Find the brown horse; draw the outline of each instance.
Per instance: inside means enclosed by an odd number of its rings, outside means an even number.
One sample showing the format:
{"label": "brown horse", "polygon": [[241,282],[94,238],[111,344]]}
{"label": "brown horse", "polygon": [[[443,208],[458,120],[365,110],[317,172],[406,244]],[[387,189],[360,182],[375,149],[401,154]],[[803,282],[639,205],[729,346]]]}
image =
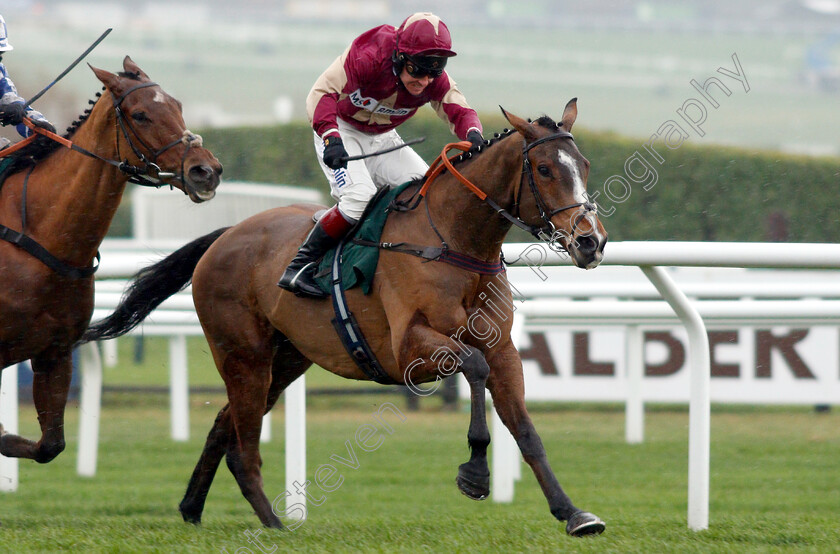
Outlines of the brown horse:
{"label": "brown horse", "polygon": [[[211,152],[202,147],[200,139],[186,130],[179,102],[161,89],[127,56],[120,75],[91,68],[107,90],[68,131],[68,137],[51,136],[69,148],[53,149],[41,159],[7,178],[0,189],[0,282],[0,369],[30,358],[34,374],[33,395],[42,434],[38,442],[0,431],[0,451],[4,456],[34,459],[42,464],[50,461],[64,449],[64,412],[72,373],[71,350],[88,325],[94,307],[93,261],[117,209],[128,179],[141,184],[178,186],[196,203],[213,198],[223,168]],[[40,136],[37,141],[52,142]]]}
{"label": "brown horse", "polygon": [[[263,414],[272,407],[283,390],[314,363],[347,379],[369,379],[346,351],[330,323],[335,315],[330,301],[297,297],[276,287],[277,278],[311,228],[316,206],[299,205],[266,211],[229,228],[203,236],[138,274],[116,313],[87,331],[84,341],[123,335],[162,301],[192,280],[196,308],[218,369],[226,385],[229,402],[219,413],[179,508],[185,521],[199,523],[207,494],[223,455],[244,495],[264,526],[282,527],[261,485],[259,438]],[[578,509],[561,488],[550,467],[541,442],[526,411],[521,359],[510,338],[514,302],[504,276],[469,270],[462,266],[433,262],[392,250],[382,250],[370,295],[365,295],[357,288],[347,291],[347,301],[372,349],[391,381],[415,386],[461,370],[471,387],[471,418],[468,433],[471,459],[459,467],[457,483],[462,493],[476,500],[489,495],[489,474],[486,453],[490,438],[485,415],[485,385],[501,418],[512,433],[546,495],[551,513],[574,535],[601,533],[605,525],[598,517]],[[381,241],[436,246],[445,240],[449,252],[477,267],[499,265],[502,242],[513,223],[555,238],[579,267],[592,268],[600,262],[607,236],[585,191],[589,162],[581,155],[569,132],[578,112],[574,99],[566,106],[560,125],[544,116],[532,124],[504,111],[515,130],[445,172],[418,196],[419,183],[400,194],[405,209],[390,214]],[[426,204],[424,209],[409,209],[411,191]],[[492,327],[499,331],[492,340],[485,331]]]}

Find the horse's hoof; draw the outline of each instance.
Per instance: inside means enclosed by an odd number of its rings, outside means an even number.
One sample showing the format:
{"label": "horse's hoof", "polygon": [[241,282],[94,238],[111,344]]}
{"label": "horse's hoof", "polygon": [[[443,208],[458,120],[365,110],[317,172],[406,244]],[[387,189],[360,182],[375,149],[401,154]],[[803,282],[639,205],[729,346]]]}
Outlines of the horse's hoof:
{"label": "horse's hoof", "polygon": [[201,513],[192,513],[188,512],[185,508],[179,506],[179,511],[182,516],[183,520],[187,523],[194,524],[192,525],[200,526],[201,522]]}
{"label": "horse's hoof", "polygon": [[578,537],[601,534],[605,529],[605,523],[597,516],[588,512],[580,511],[573,514],[569,519],[566,526],[566,531],[568,535]]}
{"label": "horse's hoof", "polygon": [[456,479],[456,483],[460,491],[466,496],[474,500],[480,501],[485,499],[489,496],[490,490],[490,484],[489,473],[485,474],[477,474],[470,471],[466,464],[462,464],[459,468],[458,475]]}
{"label": "horse's hoof", "polygon": [[[271,529],[285,530],[286,528],[279,519],[272,512],[269,517],[265,518],[259,518],[265,527]],[[255,513],[258,517],[260,515]]]}

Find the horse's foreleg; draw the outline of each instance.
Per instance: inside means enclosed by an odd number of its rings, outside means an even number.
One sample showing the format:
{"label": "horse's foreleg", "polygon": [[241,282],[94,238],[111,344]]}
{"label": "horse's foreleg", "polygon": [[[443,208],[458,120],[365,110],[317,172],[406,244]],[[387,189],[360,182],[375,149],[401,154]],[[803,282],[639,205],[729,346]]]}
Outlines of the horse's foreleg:
{"label": "horse's foreleg", "polygon": [[542,442],[527,412],[524,399],[524,383],[520,357],[511,344],[510,349],[505,349],[490,360],[492,370],[487,384],[492,396],[495,408],[501,420],[513,435],[526,462],[531,468],[548,502],[551,513],[559,520],[567,522],[566,530],[570,535],[577,536],[602,533],[605,527],[602,520],[593,514],[581,510],[575,506],[560,485],[551,468]]}
{"label": "horse's foreleg", "polygon": [[490,475],[487,460],[487,448],[491,439],[486,420],[486,403],[485,398],[486,382],[490,369],[483,355],[476,349],[472,347],[465,347],[470,350],[470,354],[462,359],[460,368],[470,386],[471,400],[471,415],[468,433],[468,441],[471,451],[470,461],[460,465],[456,482],[463,494],[475,500],[484,500],[490,493]]}
{"label": "horse's foreleg", "polygon": [[64,429],[64,415],[72,374],[72,364],[70,352],[66,354],[46,359],[42,358],[32,360],[33,376],[33,399],[41,429],[42,437],[36,442],[16,435],[0,432],[0,454],[5,456],[32,459],[39,463],[48,463],[65,449]]}
{"label": "horse's foreleg", "polygon": [[468,433],[468,443],[471,450],[470,460],[460,466],[456,482],[460,490],[467,496],[476,500],[484,500],[489,494],[490,477],[487,461],[487,447],[491,440],[486,420],[485,387],[490,369],[482,353],[474,347],[456,343],[451,339],[415,319],[414,324],[408,325],[399,342],[399,361],[401,367],[406,368],[403,379],[412,391],[415,384],[450,374],[456,370],[463,373],[471,388],[471,415]]}

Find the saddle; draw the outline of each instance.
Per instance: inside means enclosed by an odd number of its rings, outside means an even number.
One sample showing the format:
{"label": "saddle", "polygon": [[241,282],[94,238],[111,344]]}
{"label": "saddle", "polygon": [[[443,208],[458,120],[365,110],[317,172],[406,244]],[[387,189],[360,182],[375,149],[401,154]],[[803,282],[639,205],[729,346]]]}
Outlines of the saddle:
{"label": "saddle", "polygon": [[[343,242],[341,253],[341,284],[344,291],[359,285],[365,294],[369,295],[379,256],[379,242],[386,221],[391,209],[392,202],[412,183],[408,182],[394,188],[384,187],[373,197],[359,221],[348,233]],[[321,260],[316,271],[315,281],[326,294],[331,294],[333,290],[333,281],[331,276],[332,266],[337,247],[328,251]]]}

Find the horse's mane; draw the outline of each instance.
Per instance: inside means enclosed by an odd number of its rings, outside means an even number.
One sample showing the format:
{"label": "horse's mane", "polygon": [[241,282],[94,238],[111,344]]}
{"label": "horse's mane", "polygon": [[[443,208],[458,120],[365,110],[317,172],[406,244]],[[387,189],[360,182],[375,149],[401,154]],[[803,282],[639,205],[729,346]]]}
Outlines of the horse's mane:
{"label": "horse's mane", "polygon": [[[59,143],[42,137],[34,141],[15,155],[15,160],[5,174],[8,175],[29,167],[44,159],[62,146]],[[61,137],[71,140],[80,127],[90,116],[93,107],[87,109],[80,115],[67,127],[65,132]],[[98,100],[102,96],[102,92],[97,92],[94,99],[88,101],[89,105],[93,106]]]}
{"label": "horse's mane", "polygon": [[121,77],[126,78],[137,81],[141,80],[140,74],[137,72],[130,72],[122,71],[117,74]]}
{"label": "horse's mane", "polygon": [[[487,149],[516,132],[515,129],[504,128],[501,132],[494,133],[493,137],[488,140],[488,144],[484,146],[480,152],[474,153],[464,153],[451,159],[454,166],[485,153]],[[543,115],[533,122],[529,117],[528,122],[536,124],[556,133],[561,127],[563,123],[557,124],[550,116]],[[426,179],[425,175],[412,180],[412,184],[409,188],[422,186]]]}
{"label": "horse's mane", "polygon": [[[28,167],[47,157],[62,145],[54,141],[46,139],[35,140],[27,147],[21,150],[9,171],[12,172]],[[74,121],[68,126],[65,132],[62,136],[66,139],[71,139],[85,121],[89,118],[93,107],[87,109]],[[137,72],[132,72],[122,71],[117,74],[123,78],[140,81],[142,76]],[[89,106],[93,106],[98,101],[102,94],[106,90],[104,86],[101,92],[97,92],[94,99],[88,101]]]}
{"label": "horse's mane", "polygon": [[[457,164],[477,156],[485,152],[490,147],[507,137],[516,131],[513,129],[504,128],[500,133],[494,133],[493,137],[488,140],[488,144],[479,152],[470,154],[465,153],[460,155],[453,159],[453,166]],[[561,127],[563,123],[557,124],[552,118],[547,115],[543,115],[533,122],[529,117],[528,122],[536,124],[556,133]]]}

